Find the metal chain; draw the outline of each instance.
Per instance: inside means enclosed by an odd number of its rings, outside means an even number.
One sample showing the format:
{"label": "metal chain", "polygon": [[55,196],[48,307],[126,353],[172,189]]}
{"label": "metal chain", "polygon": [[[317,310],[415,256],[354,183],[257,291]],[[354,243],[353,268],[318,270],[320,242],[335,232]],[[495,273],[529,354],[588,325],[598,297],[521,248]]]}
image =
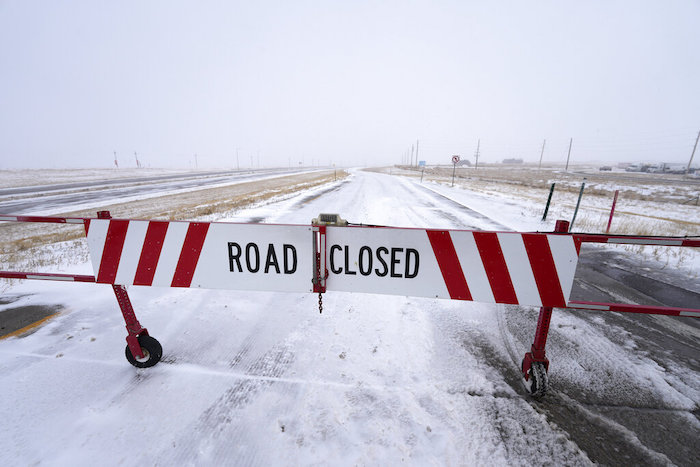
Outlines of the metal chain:
{"label": "metal chain", "polygon": [[[320,256],[318,253],[316,256],[317,273],[317,277],[316,279],[319,286],[320,288],[321,280],[320,260]],[[319,314],[322,314],[323,308],[322,297],[322,293],[320,292],[319,291],[318,296]]]}

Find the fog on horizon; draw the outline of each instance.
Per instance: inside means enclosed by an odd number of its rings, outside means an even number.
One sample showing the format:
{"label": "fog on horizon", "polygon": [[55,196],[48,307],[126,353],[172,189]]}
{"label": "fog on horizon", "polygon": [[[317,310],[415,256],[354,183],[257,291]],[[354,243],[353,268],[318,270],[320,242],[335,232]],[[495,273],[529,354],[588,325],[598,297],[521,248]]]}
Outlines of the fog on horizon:
{"label": "fog on horizon", "polygon": [[700,27],[700,1],[623,1],[473,2],[445,1],[325,2],[174,2],[0,1],[0,169],[23,168],[114,167],[115,152],[120,167],[135,167],[137,157],[143,166],[181,168],[322,165],[352,166],[397,164],[417,158],[431,164],[448,164],[453,153],[472,160],[479,141],[480,163],[494,163],[510,157],[537,163],[545,139],[544,161],[564,163],[572,137],[571,163],[642,161],[687,163],[700,128]]}

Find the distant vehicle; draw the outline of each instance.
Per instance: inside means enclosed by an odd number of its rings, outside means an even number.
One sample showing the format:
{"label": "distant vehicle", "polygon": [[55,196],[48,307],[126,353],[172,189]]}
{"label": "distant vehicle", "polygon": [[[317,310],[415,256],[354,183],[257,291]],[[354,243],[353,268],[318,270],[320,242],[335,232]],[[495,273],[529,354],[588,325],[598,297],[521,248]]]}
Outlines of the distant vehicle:
{"label": "distant vehicle", "polygon": [[521,164],[523,163],[523,159],[519,158],[511,158],[507,159],[504,159],[502,163],[505,164]]}
{"label": "distant vehicle", "polygon": [[612,167],[610,166],[601,166],[599,169],[599,171],[612,171]]}
{"label": "distant vehicle", "polygon": [[687,165],[680,163],[661,163],[658,168],[658,173],[681,174],[686,174]]}
{"label": "distant vehicle", "polygon": [[469,167],[471,166],[471,162],[469,160],[465,159],[463,159],[456,163],[456,166],[462,167],[465,166]]}
{"label": "distant vehicle", "polygon": [[642,164],[640,164],[634,163],[636,164],[631,164],[625,168],[625,171],[630,172],[642,172]]}

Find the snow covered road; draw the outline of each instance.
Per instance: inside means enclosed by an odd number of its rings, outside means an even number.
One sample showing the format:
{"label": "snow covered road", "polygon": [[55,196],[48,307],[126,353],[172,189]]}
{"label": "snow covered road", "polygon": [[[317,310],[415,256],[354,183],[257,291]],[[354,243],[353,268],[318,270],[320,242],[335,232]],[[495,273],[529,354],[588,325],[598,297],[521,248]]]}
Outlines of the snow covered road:
{"label": "snow covered road", "polygon": [[[692,447],[700,429],[697,415],[700,392],[699,363],[690,359],[674,367],[672,350],[662,364],[640,348],[637,336],[627,328],[582,313],[554,312],[548,350],[553,391],[542,403],[529,400],[519,381],[519,360],[532,342],[537,309],[452,301],[350,293],[325,293],[323,315],[318,313],[317,296],[309,294],[188,290],[131,287],[129,291],[140,321],[164,345],[163,361],[151,369],[136,370],[123,359],[124,324],[109,286],[24,281],[5,292],[22,304],[64,304],[64,312],[30,336],[0,341],[0,382],[4,420],[0,440],[0,459],[6,464],[92,465],[98,461],[104,464],[203,465],[542,465],[584,465],[602,463],[689,464],[698,463]],[[242,211],[229,221],[306,224],[321,212],[336,212],[352,222],[411,227],[491,229],[520,226],[518,209],[493,201],[492,216],[400,177],[358,171],[346,180],[311,190],[280,202]],[[697,347],[697,328],[677,322],[678,331]],[[74,272],[92,273],[87,262]],[[662,420],[659,424],[647,427],[647,420]]]}

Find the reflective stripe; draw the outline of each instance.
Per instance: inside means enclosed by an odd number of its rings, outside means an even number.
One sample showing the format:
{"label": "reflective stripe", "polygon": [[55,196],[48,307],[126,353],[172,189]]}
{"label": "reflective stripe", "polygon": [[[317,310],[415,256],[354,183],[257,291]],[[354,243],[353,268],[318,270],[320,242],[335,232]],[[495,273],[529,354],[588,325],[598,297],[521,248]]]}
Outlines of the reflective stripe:
{"label": "reflective stripe", "polygon": [[606,305],[585,304],[569,303],[568,303],[567,306],[569,308],[583,309],[602,310],[610,310],[610,307]]}
{"label": "reflective stripe", "polygon": [[474,301],[491,303],[495,303],[494,293],[492,291],[483,261],[475,261],[474,258],[480,258],[479,251],[475,241],[473,232],[453,232],[450,233],[469,290]]}
{"label": "reflective stripe", "polygon": [[148,221],[130,221],[128,227],[125,238],[121,256],[114,282],[117,284],[132,284],[135,276],[139,258],[141,254],[148,225]]}
{"label": "reflective stripe", "polygon": [[16,221],[17,219],[17,217],[11,216],[0,216],[0,221]]}
{"label": "reflective stripe", "polygon": [[668,240],[652,239],[630,238],[609,238],[607,243],[624,244],[635,244],[658,245],[681,246],[683,242],[682,240]]}
{"label": "reflective stripe", "polygon": [[538,290],[533,271],[525,247],[523,239],[521,234],[501,233],[497,233],[497,235],[516,295],[519,304],[527,304],[535,306],[542,306],[541,296]]}
{"label": "reflective stripe", "polygon": [[698,317],[700,317],[700,311],[681,311],[679,314],[679,316]]}
{"label": "reflective stripe", "polygon": [[73,277],[60,276],[38,275],[29,275],[29,273],[26,277],[27,279],[46,280],[67,281],[74,281]]}
{"label": "reflective stripe", "polygon": [[155,273],[153,277],[153,281],[151,285],[158,286],[170,287],[172,282],[188,229],[190,223],[184,222],[170,222],[163,242],[162,251],[157,264]]}

